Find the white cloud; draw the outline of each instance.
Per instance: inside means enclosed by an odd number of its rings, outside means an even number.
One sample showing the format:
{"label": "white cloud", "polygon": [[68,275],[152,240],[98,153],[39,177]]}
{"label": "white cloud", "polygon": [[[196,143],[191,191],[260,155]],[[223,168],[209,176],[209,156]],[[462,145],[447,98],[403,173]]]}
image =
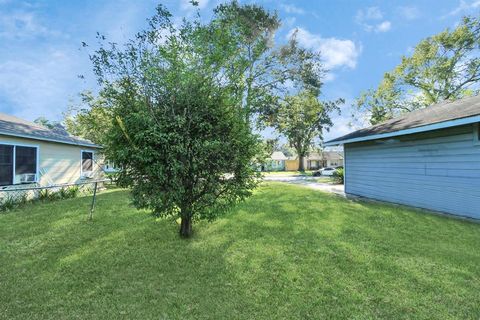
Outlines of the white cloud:
{"label": "white cloud", "polygon": [[181,0],[181,8],[184,10],[194,10],[195,8],[202,9],[206,7],[208,5],[209,1],[210,0],[195,0],[198,2],[198,6],[193,6],[191,2],[193,0]]}
{"label": "white cloud", "polygon": [[323,83],[331,82],[335,80],[336,78],[336,74],[335,74],[331,72],[327,72],[322,80],[323,80]]}
{"label": "white cloud", "polygon": [[340,107],[341,111],[341,115],[335,112],[330,115],[333,123],[333,125],[328,132],[324,130],[323,135],[324,141],[328,141],[342,136],[347,134],[355,130],[352,126],[353,119],[351,114],[349,100],[344,104]]}
{"label": "white cloud", "polygon": [[377,7],[369,7],[367,8],[358,10],[355,19],[356,23],[363,26],[364,30],[368,32],[376,32],[376,33],[389,31],[391,27],[391,22],[387,20],[381,21],[384,17],[383,12]]}
{"label": "white cloud", "polygon": [[294,17],[289,17],[285,19],[283,19],[284,24],[287,28],[291,28],[296,22],[296,18]]}
{"label": "white cloud", "polygon": [[391,27],[391,23],[388,21],[383,21],[383,22],[375,26],[375,32],[385,32],[389,31]]}
{"label": "white cloud", "polygon": [[37,16],[32,12],[2,12],[0,15],[0,38],[12,39],[19,38],[31,38],[39,36],[58,36],[62,34],[59,31],[51,30],[40,23]]}
{"label": "white cloud", "polygon": [[407,20],[413,20],[419,18],[421,14],[418,8],[414,6],[402,6],[397,8],[399,13],[401,17]]}
{"label": "white cloud", "polygon": [[361,47],[355,44],[352,40],[332,38],[324,38],[319,35],[313,34],[302,28],[298,28],[296,29],[292,29],[288,34],[289,39],[297,30],[297,39],[300,45],[316,51],[320,51],[322,58],[327,69],[332,69],[346,67],[353,69],[356,67],[357,59],[361,52]]}
{"label": "white cloud", "polygon": [[452,10],[446,15],[441,18],[443,18],[456,15],[466,11],[471,11],[469,10],[480,8],[480,0],[470,1],[461,0],[458,6]]}
{"label": "white cloud", "polygon": [[356,21],[359,23],[363,23],[364,21],[375,20],[380,20],[383,18],[383,14],[381,10],[377,7],[369,7],[367,8],[358,10],[356,16]]}
{"label": "white cloud", "polygon": [[282,10],[286,12],[286,13],[293,14],[305,14],[305,10],[296,6],[289,4],[281,4],[280,6]]}
{"label": "white cloud", "polygon": [[2,106],[11,110],[13,114],[26,119],[32,120],[40,116],[44,116],[51,119],[58,119],[67,106],[69,98],[73,98],[72,94],[75,94],[80,91],[81,81],[76,77],[81,71],[79,65],[82,62],[75,55],[75,51],[67,51],[53,50],[40,57],[36,56],[34,60],[27,61],[11,59],[0,63],[0,96],[6,105]]}

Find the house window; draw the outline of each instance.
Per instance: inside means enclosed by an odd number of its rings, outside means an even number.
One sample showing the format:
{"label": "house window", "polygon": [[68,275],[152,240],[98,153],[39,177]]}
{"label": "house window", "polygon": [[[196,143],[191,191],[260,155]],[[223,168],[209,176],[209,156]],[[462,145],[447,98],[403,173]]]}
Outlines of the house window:
{"label": "house window", "polygon": [[37,181],[37,154],[38,148],[34,147],[10,145],[0,144],[0,186],[12,185],[16,183],[32,183]]}
{"label": "house window", "polygon": [[82,176],[89,174],[93,171],[93,152],[87,151],[82,151],[81,156],[81,172]]}
{"label": "house window", "polygon": [[13,184],[13,178],[14,174],[13,169],[13,154],[14,146],[8,145],[0,145],[0,186],[10,185]]}
{"label": "house window", "polygon": [[15,154],[15,171],[16,175],[21,174],[36,174],[37,155],[36,148],[29,147],[17,146]]}

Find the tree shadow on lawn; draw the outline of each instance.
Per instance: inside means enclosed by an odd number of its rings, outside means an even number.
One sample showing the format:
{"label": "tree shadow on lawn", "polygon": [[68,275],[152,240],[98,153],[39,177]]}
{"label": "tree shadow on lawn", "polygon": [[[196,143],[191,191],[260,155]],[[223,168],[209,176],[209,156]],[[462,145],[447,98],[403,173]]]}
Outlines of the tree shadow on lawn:
{"label": "tree shadow on lawn", "polygon": [[[451,262],[447,256],[460,240],[455,240],[445,249],[444,241],[456,232],[463,231],[465,240],[478,244],[478,229],[459,221],[440,221],[441,217],[427,217],[414,213],[397,212],[395,207],[379,206],[374,209],[369,205],[352,202],[307,189],[272,185],[259,189],[254,196],[225,217],[211,224],[203,223],[195,225],[196,236],[187,242],[177,237],[177,226],[167,219],[155,220],[148,213],[135,210],[129,205],[126,191],[111,191],[99,195],[94,223],[87,223],[84,218],[84,201],[72,198],[69,210],[47,214],[57,203],[46,204],[39,214],[19,216],[16,228],[34,229],[15,236],[7,236],[7,267],[18,271],[9,278],[4,274],[5,301],[12,312],[11,317],[23,318],[28,316],[65,317],[74,314],[78,317],[115,318],[249,318],[368,317],[433,316],[466,314],[479,309],[474,304],[478,275],[472,268],[480,260],[477,254],[456,253],[457,257]],[[426,224],[443,227],[441,240],[424,233],[431,229]],[[456,281],[455,272],[463,272],[463,282]],[[470,294],[470,302],[458,303]],[[37,226],[39,218],[46,226]],[[421,250],[435,250],[428,255]],[[443,248],[435,249],[438,240]]]}
{"label": "tree shadow on lawn", "polygon": [[[338,294],[343,291],[343,307],[337,312],[352,311],[344,305],[358,304],[371,307],[369,316],[392,316],[422,310],[424,315],[428,317],[433,305],[442,314],[455,314],[455,307],[461,304],[465,305],[465,310],[480,312],[479,306],[468,295],[473,293],[478,298],[480,253],[478,249],[480,238],[477,224],[429,214],[420,210],[412,210],[392,205],[357,203],[326,194],[304,189],[283,191],[283,187],[274,190],[277,194],[272,195],[272,190],[259,194],[252,207],[247,203],[239,214],[243,215],[240,223],[244,223],[242,239],[253,239],[260,234],[260,240],[273,245],[290,241],[291,246],[284,247],[283,254],[291,254],[285,261],[295,261],[295,254],[310,258],[306,268],[299,268],[304,278],[323,278],[324,282],[317,285],[318,292],[324,292],[325,285],[335,287],[332,296],[340,302]],[[267,224],[282,225],[272,229],[267,236],[262,236]],[[260,214],[250,215],[256,209]],[[254,241],[245,247],[255,246]],[[313,264],[319,267],[312,269]]]}

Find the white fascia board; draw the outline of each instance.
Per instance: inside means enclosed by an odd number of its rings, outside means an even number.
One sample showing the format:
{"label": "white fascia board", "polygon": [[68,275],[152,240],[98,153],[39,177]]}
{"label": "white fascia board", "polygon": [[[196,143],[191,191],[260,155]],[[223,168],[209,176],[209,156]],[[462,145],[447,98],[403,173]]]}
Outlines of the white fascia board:
{"label": "white fascia board", "polygon": [[419,133],[458,126],[480,122],[480,115],[472,117],[464,118],[441,122],[423,126],[401,130],[387,133],[371,135],[367,136],[325,143],[325,146],[335,146],[350,143],[366,141],[388,138],[398,136]]}

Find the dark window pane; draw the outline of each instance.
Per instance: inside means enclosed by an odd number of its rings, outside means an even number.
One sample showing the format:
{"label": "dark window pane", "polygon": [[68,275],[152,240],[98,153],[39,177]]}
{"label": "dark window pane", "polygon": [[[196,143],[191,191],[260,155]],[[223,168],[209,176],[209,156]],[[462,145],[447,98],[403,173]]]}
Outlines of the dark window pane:
{"label": "dark window pane", "polygon": [[0,185],[4,186],[5,185],[9,185],[13,184],[13,146],[5,145],[0,145]]}
{"label": "dark window pane", "polygon": [[26,147],[16,146],[15,155],[15,171],[16,175],[23,174],[36,174],[37,168],[36,169],[37,161],[37,152],[36,148],[30,147]]}
{"label": "dark window pane", "polygon": [[89,172],[93,170],[93,153],[91,152],[82,152],[82,171],[85,172]]}

